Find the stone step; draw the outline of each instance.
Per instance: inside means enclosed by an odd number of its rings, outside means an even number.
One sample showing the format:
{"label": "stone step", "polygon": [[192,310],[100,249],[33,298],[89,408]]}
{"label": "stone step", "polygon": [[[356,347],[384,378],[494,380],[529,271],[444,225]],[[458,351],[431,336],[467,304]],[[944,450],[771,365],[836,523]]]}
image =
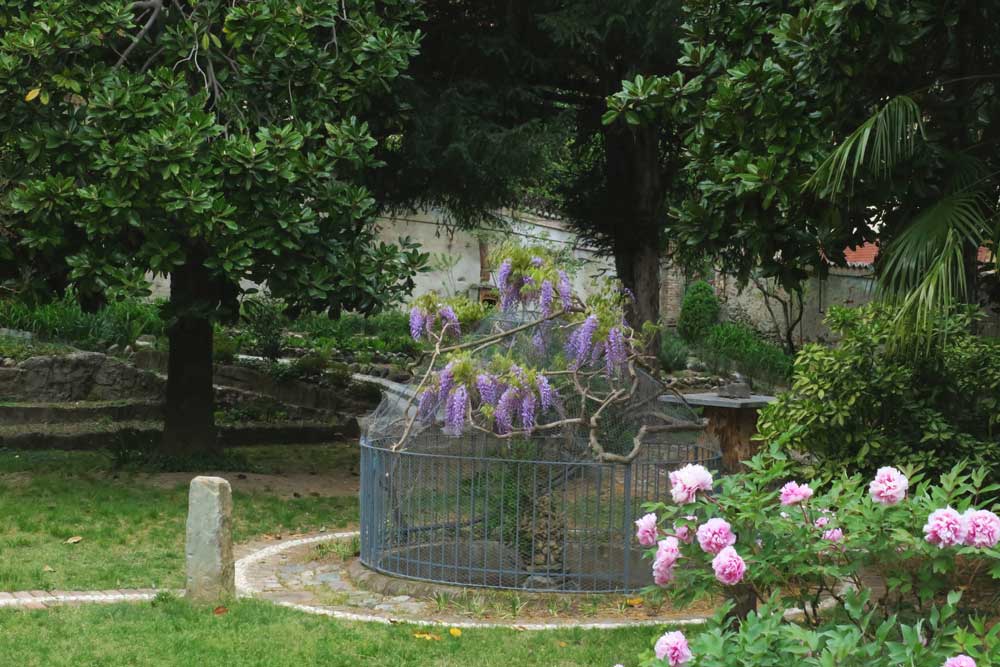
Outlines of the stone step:
{"label": "stone step", "polygon": [[0,424],[7,426],[34,424],[71,424],[102,420],[115,422],[136,421],[155,421],[163,418],[163,405],[156,401],[80,401],[75,402],[0,403]]}
{"label": "stone step", "polygon": [[[155,421],[133,421],[7,425],[0,426],[0,448],[24,450],[95,450],[114,446],[116,434],[122,434],[141,442],[146,438],[153,440],[162,432],[162,423]],[[230,447],[270,444],[315,444],[343,440],[353,440],[360,436],[357,420],[352,418],[340,423],[319,423],[301,422],[276,424],[270,423],[254,423],[219,426],[219,437],[225,446]]]}

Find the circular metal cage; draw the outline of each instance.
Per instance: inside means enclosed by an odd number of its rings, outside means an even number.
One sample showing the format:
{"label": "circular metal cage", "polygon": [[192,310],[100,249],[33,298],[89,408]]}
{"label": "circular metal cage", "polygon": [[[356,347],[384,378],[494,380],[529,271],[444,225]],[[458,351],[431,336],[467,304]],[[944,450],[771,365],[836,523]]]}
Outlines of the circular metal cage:
{"label": "circular metal cage", "polygon": [[627,464],[601,462],[565,454],[586,449],[585,443],[567,443],[564,436],[510,440],[481,433],[455,438],[427,430],[410,438],[405,448],[393,449],[394,437],[364,437],[361,443],[361,561],[370,568],[391,575],[462,586],[541,591],[626,593],[650,584],[649,563],[641,560],[642,549],[634,539],[634,522],[645,503],[664,499],[669,488],[668,473],[685,464],[698,463],[716,471],[721,465],[718,449],[699,443],[695,434],[671,434],[645,443],[639,456]]}

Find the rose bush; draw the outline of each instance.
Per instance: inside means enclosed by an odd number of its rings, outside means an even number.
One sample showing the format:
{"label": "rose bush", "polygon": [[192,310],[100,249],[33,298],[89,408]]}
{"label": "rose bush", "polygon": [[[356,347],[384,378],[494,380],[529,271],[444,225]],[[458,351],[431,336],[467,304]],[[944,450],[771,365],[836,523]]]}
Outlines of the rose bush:
{"label": "rose bush", "polygon": [[[681,607],[698,598],[756,598],[759,608],[734,624],[729,602],[705,629],[680,638],[674,634],[643,655],[643,664],[716,666],[731,665],[810,665],[910,665],[932,667],[963,665],[1000,666],[1000,585],[1000,521],[996,499],[1000,485],[986,483],[987,471],[957,466],[934,483],[912,467],[882,467],[871,480],[844,474],[801,480],[802,467],[787,457],[781,443],[777,443],[747,463],[747,472],[713,480],[707,470],[689,466],[671,476],[673,503],[651,503],[637,525],[639,543],[649,546],[654,584],[644,592],[649,599],[668,598]],[[685,650],[661,651],[665,644]]]}

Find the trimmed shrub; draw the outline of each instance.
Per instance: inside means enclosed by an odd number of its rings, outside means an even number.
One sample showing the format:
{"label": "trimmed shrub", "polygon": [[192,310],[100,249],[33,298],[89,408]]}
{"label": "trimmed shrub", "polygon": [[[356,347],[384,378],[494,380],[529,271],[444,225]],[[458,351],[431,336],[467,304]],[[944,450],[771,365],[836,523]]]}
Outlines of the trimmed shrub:
{"label": "trimmed shrub", "polygon": [[709,331],[707,337],[699,348],[699,355],[714,372],[723,373],[735,370],[748,377],[771,386],[788,384],[792,373],[793,359],[780,347],[762,338],[758,332],[745,324],[728,322],[715,325]]}
{"label": "trimmed shrub", "polygon": [[719,302],[711,285],[704,281],[697,281],[690,286],[686,292],[683,300],[677,326],[677,332],[687,343],[697,343],[707,335],[712,326],[716,324],[718,320],[720,308]]}
{"label": "trimmed shrub", "polygon": [[679,336],[672,332],[664,331],[661,336],[661,341],[659,357],[663,370],[670,371],[681,370],[685,368],[689,352],[688,346]]}

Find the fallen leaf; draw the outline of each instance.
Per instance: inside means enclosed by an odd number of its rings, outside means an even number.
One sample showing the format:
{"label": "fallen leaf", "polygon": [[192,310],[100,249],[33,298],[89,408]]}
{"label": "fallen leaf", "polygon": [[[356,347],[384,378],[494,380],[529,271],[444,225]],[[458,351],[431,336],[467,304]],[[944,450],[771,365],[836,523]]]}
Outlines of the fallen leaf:
{"label": "fallen leaf", "polygon": [[453,627],[449,629],[449,634],[454,637],[459,637],[463,634],[461,629],[456,627]]}
{"label": "fallen leaf", "polygon": [[440,641],[441,637],[433,634],[427,633],[414,633],[414,638],[421,639],[429,641]]}
{"label": "fallen leaf", "polygon": [[643,602],[643,598],[639,597],[634,598],[630,598],[626,599],[626,604],[631,607],[637,607],[642,606]]}
{"label": "fallen leaf", "polygon": [[64,542],[67,544],[76,544],[82,541],[83,537],[78,535],[77,536],[73,536],[69,538]]}
{"label": "fallen leaf", "polygon": [[28,91],[24,98],[25,100],[29,102],[33,100],[38,97],[41,92],[41,88],[35,88]]}
{"label": "fallen leaf", "polygon": [[219,606],[213,609],[213,615],[220,616],[228,613],[228,608],[224,606]]}
{"label": "fallen leaf", "polygon": [[55,569],[50,566],[46,564],[46,565],[43,566],[42,571],[45,572],[55,572]]}
{"label": "fallen leaf", "polygon": [[558,645],[560,648],[564,648],[568,646],[568,643],[564,641],[560,641],[559,640]]}

